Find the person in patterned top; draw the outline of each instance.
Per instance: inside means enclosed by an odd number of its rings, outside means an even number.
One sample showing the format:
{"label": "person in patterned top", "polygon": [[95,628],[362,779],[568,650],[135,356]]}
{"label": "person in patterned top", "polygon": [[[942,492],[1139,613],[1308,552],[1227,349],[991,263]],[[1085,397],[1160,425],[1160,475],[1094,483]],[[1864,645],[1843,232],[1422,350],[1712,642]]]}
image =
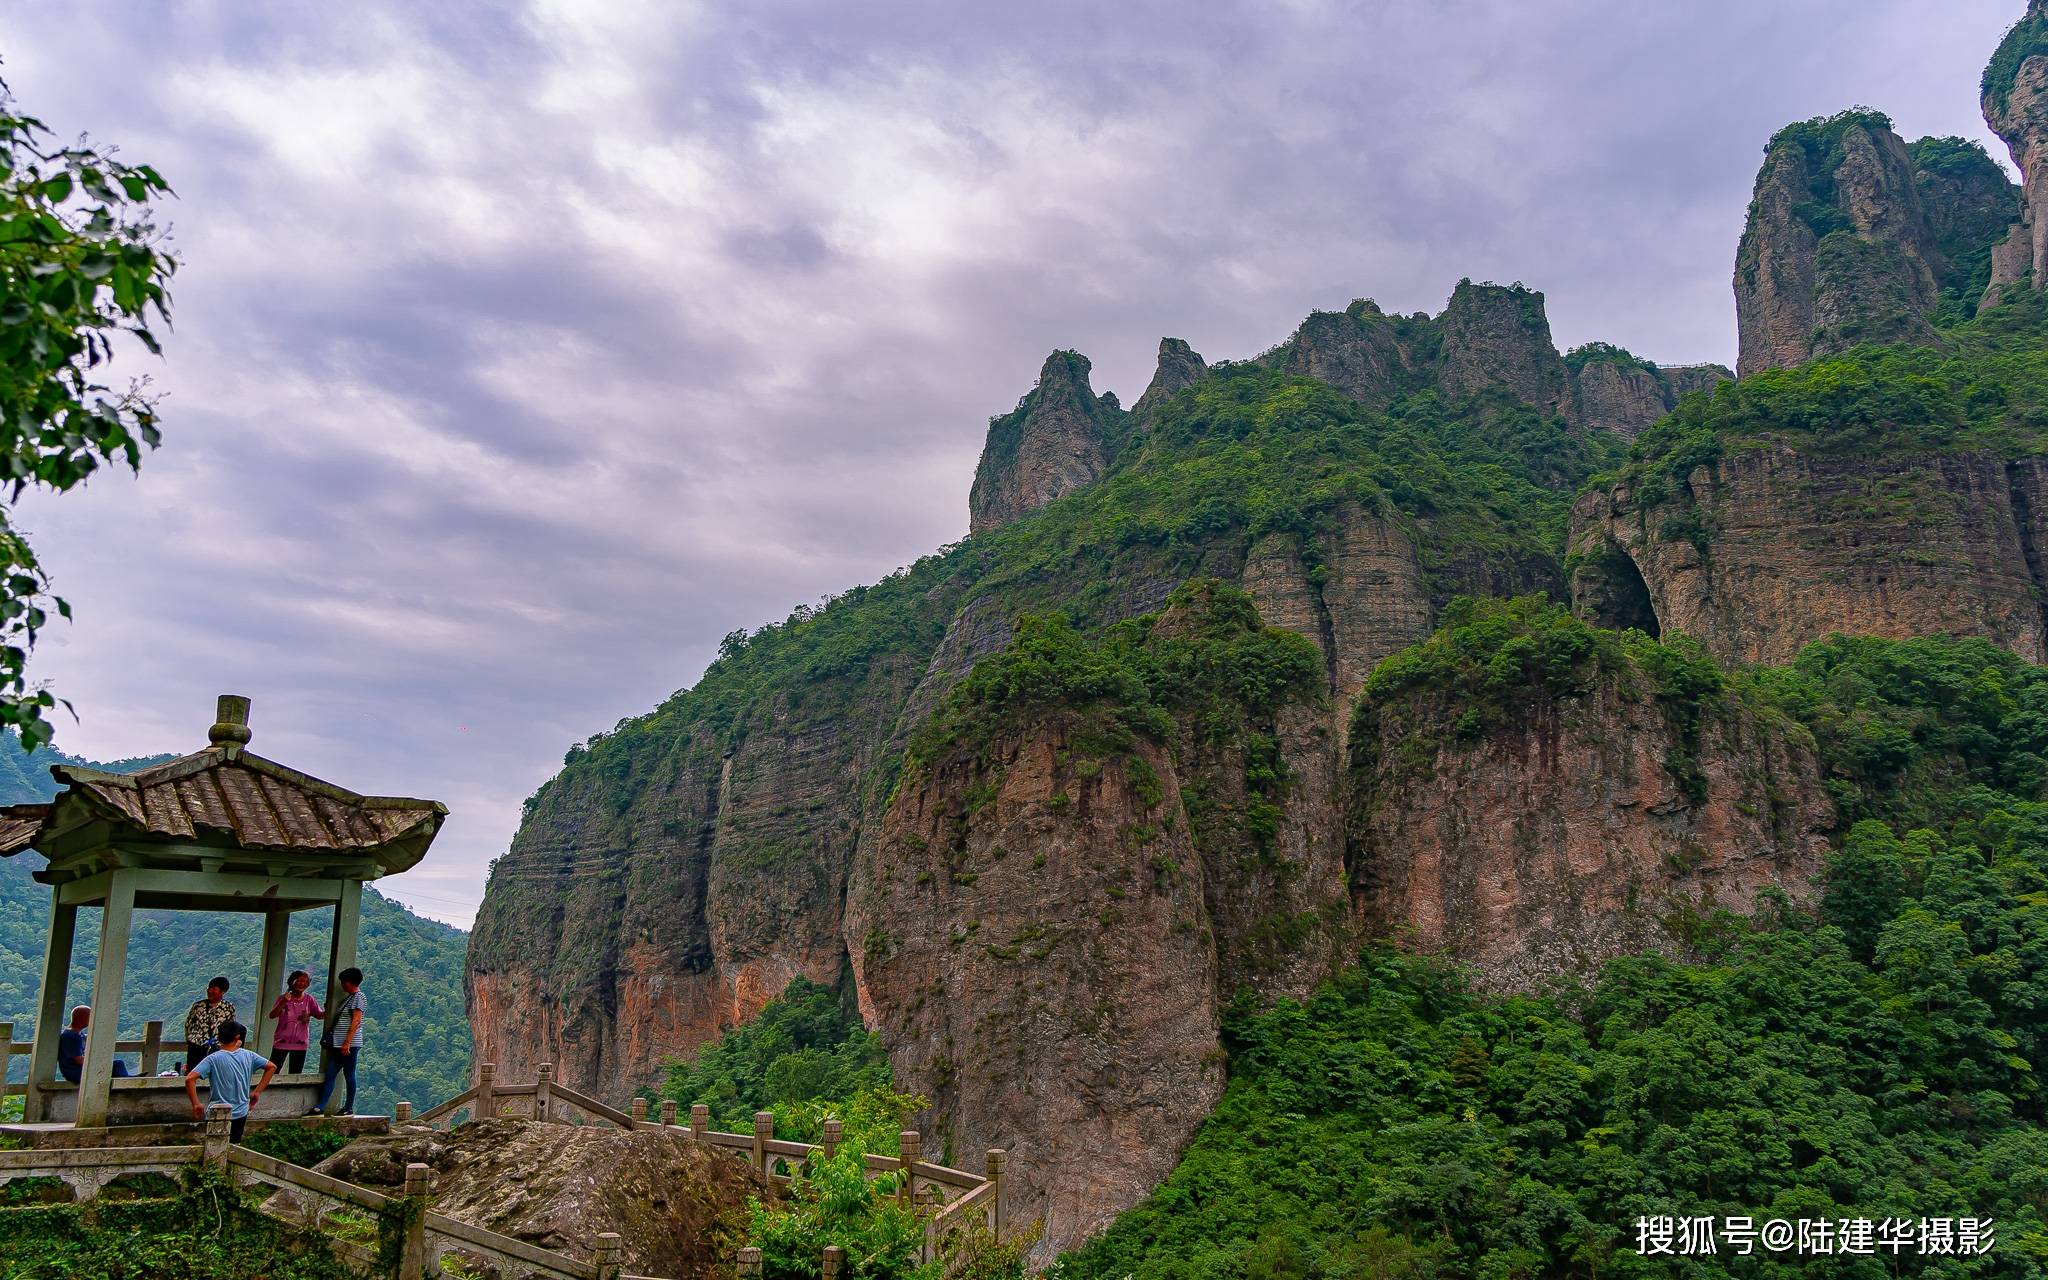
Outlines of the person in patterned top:
{"label": "person in patterned top", "polygon": [[216,976],[209,982],[204,999],[194,1002],[189,1008],[185,1022],[186,1057],[185,1070],[188,1074],[218,1045],[220,1028],[236,1018],[236,1005],[224,998],[230,986],[226,976]]}

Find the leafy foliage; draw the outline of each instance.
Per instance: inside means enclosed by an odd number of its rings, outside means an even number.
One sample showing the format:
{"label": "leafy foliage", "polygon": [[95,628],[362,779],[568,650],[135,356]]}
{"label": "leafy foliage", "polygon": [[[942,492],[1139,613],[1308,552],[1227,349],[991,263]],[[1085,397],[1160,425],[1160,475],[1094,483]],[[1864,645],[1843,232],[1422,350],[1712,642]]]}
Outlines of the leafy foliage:
{"label": "leafy foliage", "polygon": [[1614,344],[1596,341],[1582,344],[1567,351],[1563,357],[1568,372],[1575,376],[1588,366],[1595,364],[1611,364],[1627,368],[1641,369],[1654,372],[1657,368],[1656,364]]}
{"label": "leafy foliage", "polygon": [[[1301,1004],[1233,1007],[1226,1028],[1232,1075],[1223,1100],[1164,1187],[1060,1266],[1065,1277],[1643,1276],[1669,1274],[1632,1252],[1637,1214],[1837,1218],[1969,1214],[1997,1219],[2000,1248],[1969,1274],[2036,1277],[2048,1263],[2048,1024],[2048,804],[2042,804],[2047,673],[1981,640],[1828,638],[1782,670],[1721,673],[1695,651],[1653,677],[1675,699],[1739,696],[1807,727],[1855,824],[1830,860],[1818,911],[1798,911],[1781,899],[1750,920],[1724,915],[1697,922],[1698,954],[1682,960],[1642,955],[1613,962],[1591,987],[1542,998],[1480,996],[1455,968],[1381,950]],[[1631,635],[1583,634],[1538,601],[1455,605],[1438,636],[1381,665],[1368,698],[1443,686],[1451,699],[1498,707],[1513,697],[1568,696],[1591,675],[1657,651]],[[1791,1263],[1730,1257],[1687,1264],[1699,1276],[1800,1274]],[[1841,1260],[1839,1275],[1894,1274],[1889,1265]]]}
{"label": "leafy foliage", "polygon": [[[673,1099],[685,1113],[696,1103],[710,1106],[713,1126],[732,1132],[750,1132],[755,1112],[827,1100],[850,1099],[890,1085],[891,1072],[878,1038],[864,1027],[835,990],[798,977],[748,1023],[730,1030],[687,1062],[671,1062],[658,1097]],[[778,1134],[795,1137],[778,1112]],[[888,1130],[892,1150],[895,1130]]]}
{"label": "leafy foliage", "polygon": [[354,1280],[354,1272],[340,1263],[313,1233],[286,1225],[242,1204],[239,1192],[218,1175],[193,1175],[175,1197],[127,1201],[103,1200],[88,1207],[58,1204],[0,1210],[0,1252],[9,1280],[73,1280],[76,1276],[110,1280],[215,1280],[229,1276],[261,1276],[273,1280]]}
{"label": "leafy foliage", "polygon": [[2001,114],[2005,110],[2022,66],[2029,57],[2048,54],[2048,11],[2040,11],[2030,5],[2028,14],[2008,30],[1983,72],[1981,83],[1981,96],[1987,116]]}
{"label": "leafy foliage", "polygon": [[1639,436],[1627,468],[1645,509],[1683,486],[1678,484],[1695,466],[1712,464],[1729,451],[1780,444],[1811,453],[1861,454],[1985,450],[2012,459],[2048,451],[2048,294],[2018,288],[1999,306],[1945,332],[1941,346],[1863,346],[1793,368],[1763,371],[1717,387],[1712,394],[1687,397],[1672,414]]}
{"label": "leafy foliage", "polygon": [[[10,503],[31,485],[63,492],[80,484],[105,461],[138,467],[142,450],[160,440],[154,404],[139,383],[117,392],[98,380],[114,353],[113,335],[127,333],[153,353],[160,349],[152,324],[169,324],[167,284],[176,266],[151,220],[153,202],[169,194],[169,186],[152,167],[122,164],[110,151],[85,145],[55,147],[43,122],[20,112],[0,82],[0,482],[11,486]],[[69,617],[68,605],[48,595],[47,578],[23,535],[0,513],[0,725],[13,726],[32,747],[48,741],[51,730],[41,714],[57,702],[46,689],[28,687],[26,657],[50,611]]]}

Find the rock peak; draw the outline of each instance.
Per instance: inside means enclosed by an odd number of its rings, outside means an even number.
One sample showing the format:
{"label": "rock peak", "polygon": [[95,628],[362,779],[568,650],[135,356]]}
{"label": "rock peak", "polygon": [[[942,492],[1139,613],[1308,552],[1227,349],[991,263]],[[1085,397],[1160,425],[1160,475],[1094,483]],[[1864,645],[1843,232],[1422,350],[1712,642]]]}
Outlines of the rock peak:
{"label": "rock peak", "polygon": [[1077,351],[1062,349],[1049,354],[1041,369],[1038,382],[1011,413],[992,418],[970,495],[970,532],[978,534],[995,530],[1098,478],[1111,461],[1124,416],[1113,395],[1095,396],[1090,383],[1091,362]]}
{"label": "rock peak", "polygon": [[1468,396],[1501,386],[1533,407],[1575,418],[1564,362],[1553,344],[1542,293],[1517,284],[1475,283],[1468,278],[1460,280],[1437,323],[1442,335],[1441,363],[1436,382],[1447,395]]}
{"label": "rock peak", "polygon": [[1207,377],[1207,362],[1183,339],[1163,336],[1160,341],[1155,372],[1145,391],[1132,407],[1133,414],[1147,417],[1176,392]]}

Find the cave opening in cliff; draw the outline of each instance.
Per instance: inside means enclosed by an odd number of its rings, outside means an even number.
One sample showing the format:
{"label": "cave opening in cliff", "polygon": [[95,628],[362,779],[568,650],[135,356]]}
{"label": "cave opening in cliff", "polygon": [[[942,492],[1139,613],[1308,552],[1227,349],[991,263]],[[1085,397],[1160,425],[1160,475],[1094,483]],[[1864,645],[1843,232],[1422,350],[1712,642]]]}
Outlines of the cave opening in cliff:
{"label": "cave opening in cliff", "polygon": [[1591,621],[1596,625],[1617,630],[1633,628],[1643,631],[1654,639],[1661,638],[1659,621],[1644,577],[1632,557],[1619,548],[1609,548],[1597,564],[1597,576],[1600,588],[1594,595]]}

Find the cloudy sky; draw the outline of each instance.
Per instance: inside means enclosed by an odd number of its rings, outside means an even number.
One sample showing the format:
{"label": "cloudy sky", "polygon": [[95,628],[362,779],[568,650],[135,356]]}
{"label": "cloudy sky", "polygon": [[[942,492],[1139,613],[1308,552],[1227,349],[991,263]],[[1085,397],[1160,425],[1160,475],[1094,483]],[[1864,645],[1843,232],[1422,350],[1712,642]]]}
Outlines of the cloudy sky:
{"label": "cloudy sky", "polygon": [[520,807],[573,743],[693,682],[723,633],[884,573],[965,532],[967,490],[987,417],[1014,404],[1051,348],[1078,347],[1126,403],[1144,386],[1159,335],[1185,336],[1210,358],[1250,355],[1282,339],[1305,312],[1369,295],[1391,309],[1437,311],[1461,275],[1542,288],[1559,344],[1610,339],[1660,361],[1734,360],[1731,259],[1763,141],[1780,124],[1864,102],[1890,112],[1903,134],[1987,135],[1974,104],[1978,73],[2021,0],[1405,0],[1253,4],[639,3],[629,0],[310,4],[15,0],[0,17],[0,68],[25,110],[159,167],[175,185],[176,331],[163,362],[127,357],[165,393],[165,444],[142,469],[20,510],[77,621],[49,631],[31,670],[78,707],[57,745],[95,759],[200,747],[217,691],[251,694],[256,750],[359,790],[442,798],[455,812],[431,861],[387,888],[424,913],[466,925]]}

